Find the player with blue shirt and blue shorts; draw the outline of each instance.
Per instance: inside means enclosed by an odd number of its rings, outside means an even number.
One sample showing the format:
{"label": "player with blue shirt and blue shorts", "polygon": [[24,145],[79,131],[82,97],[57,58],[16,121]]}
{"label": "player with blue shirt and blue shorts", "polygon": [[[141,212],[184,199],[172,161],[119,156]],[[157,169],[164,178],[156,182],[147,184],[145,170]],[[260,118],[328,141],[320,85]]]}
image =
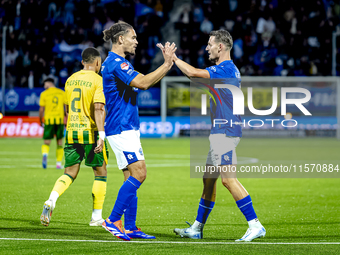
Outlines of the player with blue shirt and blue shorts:
{"label": "player with blue shirt and blue shorts", "polygon": [[[146,75],[141,74],[135,71],[132,65],[124,58],[128,55],[134,55],[138,43],[136,34],[132,26],[124,22],[120,21],[103,32],[105,41],[112,41],[112,48],[102,66],[103,87],[106,100],[107,113],[105,127],[106,136],[116,156],[117,162],[119,169],[123,170],[125,181],[120,189],[113,209],[111,214],[102,224],[103,228],[110,232],[115,236],[124,240],[129,240],[132,238],[155,239],[155,237],[144,233],[136,227],[137,203],[137,190],[146,178],[146,167],[145,160],[140,140],[139,119],[137,101],[137,96],[139,89],[146,90],[161,80],[172,67],[174,54],[176,50],[175,45],[167,42],[163,52],[164,62],[158,69]],[[125,229],[123,228],[121,218],[124,213]]]}
{"label": "player with blue shirt and blue shorts", "polygon": [[[256,238],[264,237],[266,233],[265,229],[259,221],[253,207],[251,198],[248,193],[236,177],[236,171],[221,171],[216,174],[207,172],[203,177],[204,189],[199,205],[196,221],[189,228],[181,229],[177,228],[173,231],[182,237],[197,239],[203,239],[203,228],[210,213],[214,206],[216,197],[216,182],[219,175],[221,175],[222,182],[232,195],[237,205],[248,221],[249,227],[244,236],[236,241],[251,241]],[[242,136],[242,132],[241,125],[236,125],[242,123],[240,115],[233,115],[233,98],[231,92],[225,88],[215,89],[223,103],[215,105],[210,98],[210,110],[212,119],[224,119],[228,120],[228,124],[212,126],[209,138],[210,142],[210,149],[208,154],[206,163],[207,169],[212,166],[229,167],[224,169],[236,169],[237,162],[236,153],[236,148]],[[227,30],[219,30],[217,31],[212,31],[206,49],[209,55],[209,58],[215,65],[205,69],[199,69],[195,68],[176,57],[174,59],[176,65],[184,74],[190,78],[197,77],[223,80],[228,84],[234,85],[240,89],[241,83],[241,79],[239,71],[231,59],[230,55],[230,51],[233,45],[233,41],[231,36]],[[161,44],[157,44],[158,48],[165,49]],[[230,125],[231,121],[234,125]]]}

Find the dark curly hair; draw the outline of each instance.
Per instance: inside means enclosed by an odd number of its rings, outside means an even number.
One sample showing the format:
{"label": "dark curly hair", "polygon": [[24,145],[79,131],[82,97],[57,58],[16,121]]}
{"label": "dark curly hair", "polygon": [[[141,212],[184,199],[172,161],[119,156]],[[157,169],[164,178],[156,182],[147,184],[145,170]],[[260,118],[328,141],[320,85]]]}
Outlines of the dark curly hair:
{"label": "dark curly hair", "polygon": [[92,64],[97,57],[100,57],[100,52],[95,48],[91,47],[84,49],[81,55],[82,57],[82,59],[84,63]]}
{"label": "dark curly hair", "polygon": [[103,31],[104,37],[103,36],[104,41],[109,41],[111,40],[113,44],[117,43],[120,35],[124,35],[129,32],[128,31],[129,29],[133,29],[133,27],[129,24],[125,22],[121,21],[117,22],[119,23],[116,23],[110,27],[110,28]]}

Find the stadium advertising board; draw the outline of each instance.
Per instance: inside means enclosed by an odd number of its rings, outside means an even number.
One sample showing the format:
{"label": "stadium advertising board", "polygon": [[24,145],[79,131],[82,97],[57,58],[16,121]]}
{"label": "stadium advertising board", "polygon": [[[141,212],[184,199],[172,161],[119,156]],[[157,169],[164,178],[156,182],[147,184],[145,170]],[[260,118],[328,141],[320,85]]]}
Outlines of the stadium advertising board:
{"label": "stadium advertising board", "polygon": [[[207,117],[203,117],[195,120],[195,124],[190,123],[190,117],[168,117],[164,125],[159,116],[153,116],[151,117],[140,117],[140,127],[141,137],[160,138],[164,132],[167,137],[176,137],[182,135],[189,134],[189,130],[193,131],[194,129],[205,130],[211,130],[211,123]],[[43,130],[40,126],[39,117],[5,117],[0,120],[0,137],[42,137]],[[337,121],[335,117],[313,117],[309,118],[303,117],[295,117],[298,124],[294,129],[303,131],[324,130],[336,130],[337,125]],[[267,132],[272,129],[275,130],[288,129],[288,127],[281,126],[282,121],[290,126],[294,124],[281,117],[274,121],[274,127],[271,122],[267,122],[265,117],[260,117],[255,121],[248,117],[244,117],[243,121],[245,124],[244,130],[263,130]],[[306,136],[305,131],[299,136]]]}
{"label": "stadium advertising board", "polygon": [[[189,121],[189,117],[169,117],[164,124],[159,116],[155,117],[140,117],[140,127],[141,137],[147,137],[160,138],[164,132],[167,137],[174,137],[179,136],[181,130],[185,129],[188,130],[190,126]],[[0,121],[0,137],[42,137],[43,133],[43,129],[40,125],[39,117],[27,117],[23,116],[15,117],[3,117]]]}
{"label": "stadium advertising board", "polygon": [[0,121],[0,137],[42,137],[43,133],[43,129],[40,125],[40,122],[38,117],[3,117]]}
{"label": "stadium advertising board", "polygon": [[140,127],[141,137],[149,137],[160,138],[164,132],[166,137],[175,137],[179,136],[181,131],[184,130],[189,130],[190,128],[190,118],[188,117],[167,117],[166,121],[164,123],[161,121],[161,117],[157,116],[153,116],[155,117],[140,117]]}
{"label": "stadium advertising board", "polygon": [[[16,89],[6,90],[5,93],[5,111],[38,111],[39,109],[39,101],[41,92],[45,89],[41,88],[33,89],[26,89],[20,88],[22,89]],[[2,94],[0,97],[0,101],[2,104]]]}
{"label": "stadium advertising board", "polygon": [[[5,90],[5,112],[26,111],[39,111],[39,103],[40,95],[44,90],[43,88],[29,89],[25,89],[22,88],[18,89]],[[160,108],[160,88],[152,88],[145,91],[140,91],[137,98],[139,107],[143,109],[150,109]],[[0,97],[0,103],[2,103],[2,94]]]}
{"label": "stadium advertising board", "polygon": [[137,98],[138,106],[140,108],[160,108],[160,88],[150,88],[150,89],[142,91],[143,90],[139,91]]}

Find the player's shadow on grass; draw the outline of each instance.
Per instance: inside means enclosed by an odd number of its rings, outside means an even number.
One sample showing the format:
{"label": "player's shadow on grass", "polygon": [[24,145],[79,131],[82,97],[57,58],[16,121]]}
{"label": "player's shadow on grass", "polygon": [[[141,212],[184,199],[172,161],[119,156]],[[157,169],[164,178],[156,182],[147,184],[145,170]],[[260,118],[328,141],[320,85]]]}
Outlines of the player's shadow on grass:
{"label": "player's shadow on grass", "polygon": [[173,233],[158,233],[156,232],[144,231],[148,234],[156,236],[156,238],[174,238],[178,237],[175,233],[171,234]]}
{"label": "player's shadow on grass", "polygon": [[101,240],[112,240],[118,239],[113,236],[103,229],[99,227],[89,227],[85,232],[83,228],[80,229],[74,228],[57,227],[59,228],[53,227],[46,227],[42,226],[40,227],[16,227],[0,228],[0,236],[3,235],[8,236],[9,233],[16,234],[20,233],[24,233],[26,238],[28,234],[29,238],[37,238],[42,237],[46,238],[48,235],[48,239],[81,239],[79,240],[85,239],[92,240],[96,239]]}
{"label": "player's shadow on grass", "polygon": [[[302,225],[330,225],[335,224],[333,225],[340,224],[340,221],[336,222],[337,221],[331,222],[324,222],[316,221],[314,222],[280,222],[279,225],[299,226]],[[243,224],[213,224],[215,223],[207,225],[210,227],[211,226],[234,227],[243,227],[247,225]],[[278,223],[264,223],[263,225],[264,227],[269,226],[273,226],[277,227]]]}
{"label": "player's shadow on grass", "polygon": [[[291,240],[296,240],[305,239],[310,241],[311,240],[315,239],[320,240],[320,239],[324,240],[325,239],[329,240],[329,239],[333,238],[336,240],[339,240],[340,236],[340,235],[327,235],[329,234],[321,235],[313,235],[303,234],[305,235],[297,236],[269,236],[265,235],[267,236],[263,239],[270,240],[282,240],[280,241],[286,240],[293,241]],[[330,240],[330,241],[334,241],[335,240]]]}
{"label": "player's shadow on grass", "polygon": [[[42,227],[41,221],[40,223],[39,217],[37,220],[27,219],[9,218],[0,218],[0,222],[3,221],[20,222],[26,222],[30,224],[30,225],[37,226],[41,225]],[[72,222],[58,221],[59,220],[55,221],[54,220],[50,223],[53,224],[62,224],[73,225],[84,226],[89,226],[88,223],[89,222],[83,223]]]}
{"label": "player's shadow on grass", "polygon": [[[314,222],[280,222],[280,225],[298,226],[303,225],[333,225],[333,224],[335,225],[340,224],[339,220],[338,222],[324,222],[316,221]],[[279,224],[275,223],[271,223],[273,224],[262,224],[265,226],[276,226]]]}
{"label": "player's shadow on grass", "polygon": [[[172,229],[172,231],[170,232],[165,233],[149,232],[146,233],[156,236],[156,238],[166,238],[166,240],[171,239],[171,241],[187,241],[198,242],[203,240],[196,240],[188,238],[183,238],[178,235],[175,234]],[[204,236],[204,241],[233,241],[239,238],[222,238],[214,238],[207,236],[209,237]]]}

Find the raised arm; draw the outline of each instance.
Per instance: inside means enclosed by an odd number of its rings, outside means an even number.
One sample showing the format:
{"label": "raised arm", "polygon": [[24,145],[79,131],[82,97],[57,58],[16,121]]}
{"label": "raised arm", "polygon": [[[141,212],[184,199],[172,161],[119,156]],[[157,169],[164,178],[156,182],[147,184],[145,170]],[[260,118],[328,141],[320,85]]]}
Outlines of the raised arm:
{"label": "raised arm", "polygon": [[210,75],[208,71],[204,69],[199,69],[192,66],[187,63],[176,57],[174,63],[175,61],[176,66],[188,77],[191,78],[195,77],[202,78],[210,78]]}
{"label": "raised arm", "polygon": [[151,87],[161,80],[171,68],[173,64],[173,55],[177,48],[176,48],[174,43],[173,42],[170,46],[170,43],[166,43],[168,44],[165,46],[163,54],[164,58],[164,63],[158,68],[154,71],[146,75],[140,74],[139,74],[131,81],[130,86],[145,90]]}
{"label": "raised arm", "polygon": [[[183,73],[185,75],[189,78],[197,77],[200,78],[210,78],[210,75],[208,71],[204,69],[199,69],[194,67],[178,58],[177,57],[174,52],[173,56],[173,60],[174,62],[177,66]],[[156,46],[162,50],[164,56],[165,51],[165,47],[160,43],[159,42]]]}

